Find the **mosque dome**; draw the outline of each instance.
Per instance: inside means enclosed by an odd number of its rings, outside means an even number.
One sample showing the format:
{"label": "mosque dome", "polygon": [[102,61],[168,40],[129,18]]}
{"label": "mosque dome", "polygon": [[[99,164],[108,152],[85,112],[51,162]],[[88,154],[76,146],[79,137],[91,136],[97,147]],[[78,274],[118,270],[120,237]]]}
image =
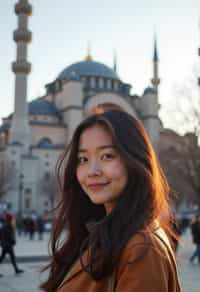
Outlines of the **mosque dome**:
{"label": "mosque dome", "polygon": [[76,77],[76,79],[80,79],[81,76],[90,76],[108,78],[112,79],[119,80],[119,78],[115,71],[107,66],[99,62],[93,61],[93,60],[89,58],[85,60],[80,62],[75,63],[67,67],[59,74],[58,78],[61,79],[74,80],[75,78],[73,77]]}
{"label": "mosque dome", "polygon": [[36,115],[58,115],[58,111],[54,105],[50,102],[49,101],[44,99],[45,98],[39,98],[32,101],[28,104],[29,114]]}
{"label": "mosque dome", "polygon": [[146,87],[148,88],[145,88],[143,95],[154,94],[158,93],[157,92],[155,88],[151,87]]}

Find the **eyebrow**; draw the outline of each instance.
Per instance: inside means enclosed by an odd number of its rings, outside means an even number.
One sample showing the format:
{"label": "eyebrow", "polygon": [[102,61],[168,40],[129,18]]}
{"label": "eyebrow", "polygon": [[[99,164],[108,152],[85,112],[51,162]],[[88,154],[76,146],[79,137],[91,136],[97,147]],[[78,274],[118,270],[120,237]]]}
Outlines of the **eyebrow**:
{"label": "eyebrow", "polygon": [[[97,147],[98,150],[102,150],[110,148],[115,149],[117,148],[113,145],[111,144],[109,145],[104,145]],[[78,151],[78,153],[83,153],[89,151],[87,149],[79,148]]]}

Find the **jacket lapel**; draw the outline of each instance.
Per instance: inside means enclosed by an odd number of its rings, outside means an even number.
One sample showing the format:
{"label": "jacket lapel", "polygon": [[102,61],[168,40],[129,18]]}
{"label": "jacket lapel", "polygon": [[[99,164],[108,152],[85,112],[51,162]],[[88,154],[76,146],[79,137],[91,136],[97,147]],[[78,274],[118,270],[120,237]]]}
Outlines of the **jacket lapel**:
{"label": "jacket lapel", "polygon": [[[65,283],[69,281],[82,271],[83,269],[80,259],[79,257],[72,266],[71,268],[64,278],[58,289],[60,289]],[[83,253],[82,257],[82,261],[85,267],[88,267],[88,265],[89,251],[87,250]]]}

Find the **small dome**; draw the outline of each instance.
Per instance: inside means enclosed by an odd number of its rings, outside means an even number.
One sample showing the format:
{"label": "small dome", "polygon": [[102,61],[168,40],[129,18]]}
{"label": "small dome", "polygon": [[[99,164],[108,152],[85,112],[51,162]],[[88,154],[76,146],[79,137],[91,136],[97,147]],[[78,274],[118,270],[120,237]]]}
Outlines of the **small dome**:
{"label": "small dome", "polygon": [[57,115],[59,114],[57,108],[53,105],[54,104],[43,98],[38,98],[38,99],[31,101],[28,105],[29,110],[29,114],[36,115]]}
{"label": "small dome", "polygon": [[157,93],[156,89],[151,87],[147,87],[144,91],[143,95],[152,94],[157,94]]}
{"label": "small dome", "polygon": [[97,62],[88,59],[86,60],[81,62],[75,63],[67,67],[60,73],[58,77],[59,79],[63,79],[72,80],[72,77],[75,76],[79,78],[79,80],[81,76],[92,76],[108,78],[119,80],[119,78],[114,70],[113,70],[107,66],[101,63]]}
{"label": "small dome", "polygon": [[41,139],[38,143],[38,147],[42,147],[40,148],[45,147],[43,148],[47,147],[51,147],[52,146],[52,142],[49,138],[45,137]]}
{"label": "small dome", "polygon": [[0,133],[6,131],[10,129],[11,125],[7,123],[3,124],[0,126]]}
{"label": "small dome", "polygon": [[44,138],[41,138],[36,147],[46,149],[62,149],[66,146],[63,144],[53,144],[50,138],[46,137],[42,137]]}

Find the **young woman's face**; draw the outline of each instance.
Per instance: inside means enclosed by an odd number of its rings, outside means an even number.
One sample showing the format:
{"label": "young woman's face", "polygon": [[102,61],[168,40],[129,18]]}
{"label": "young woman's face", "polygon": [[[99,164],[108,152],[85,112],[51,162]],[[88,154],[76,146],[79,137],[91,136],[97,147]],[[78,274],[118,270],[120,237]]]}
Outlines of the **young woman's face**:
{"label": "young woman's face", "polygon": [[94,204],[104,204],[107,213],[109,213],[114,206],[119,197],[123,192],[128,180],[128,176],[127,169],[124,162],[119,153],[113,144],[111,135],[107,129],[100,125],[96,125],[83,131],[80,137],[78,155],[78,162],[76,174],[79,183],[86,194]]}

